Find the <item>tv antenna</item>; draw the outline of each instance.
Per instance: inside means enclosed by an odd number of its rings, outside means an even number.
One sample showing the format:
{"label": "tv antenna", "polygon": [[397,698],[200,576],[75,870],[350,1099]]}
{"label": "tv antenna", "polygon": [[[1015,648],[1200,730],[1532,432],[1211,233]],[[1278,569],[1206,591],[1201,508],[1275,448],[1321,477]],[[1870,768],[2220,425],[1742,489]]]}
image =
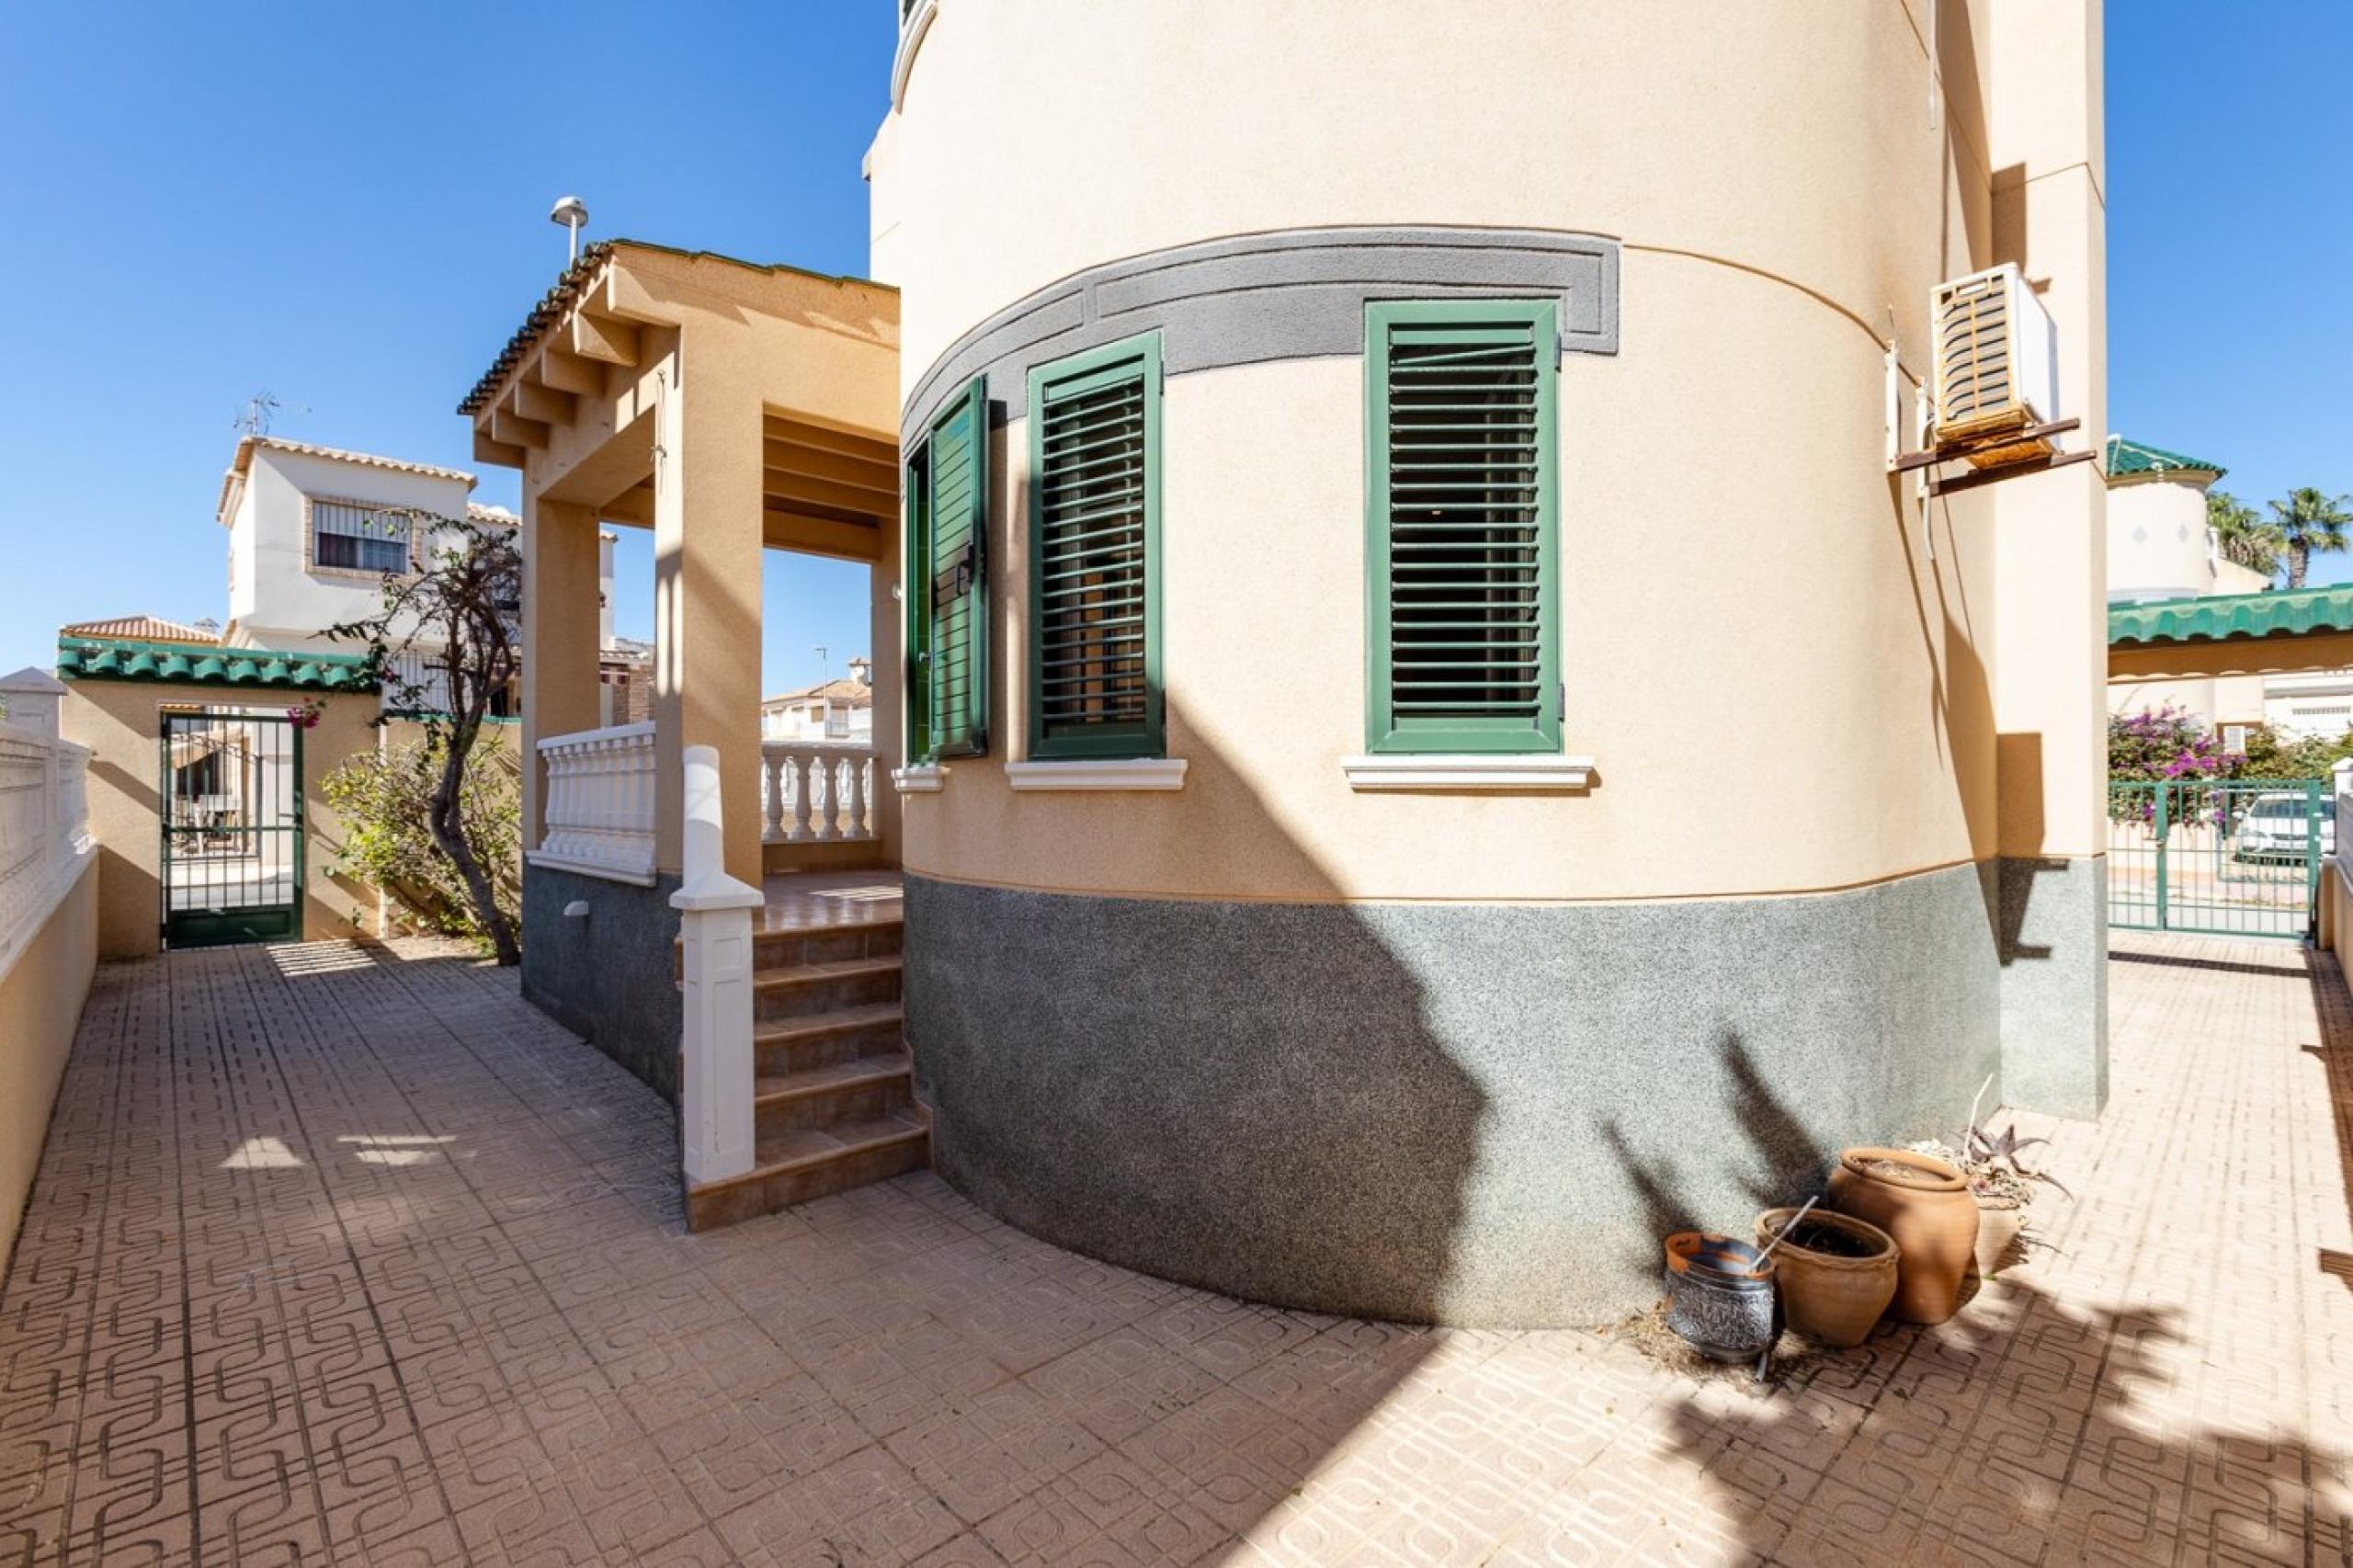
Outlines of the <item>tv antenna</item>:
{"label": "tv antenna", "polygon": [[263,389],[247,400],[244,412],[233,422],[233,428],[249,436],[264,436],[267,435],[273,414],[283,405],[268,390]]}

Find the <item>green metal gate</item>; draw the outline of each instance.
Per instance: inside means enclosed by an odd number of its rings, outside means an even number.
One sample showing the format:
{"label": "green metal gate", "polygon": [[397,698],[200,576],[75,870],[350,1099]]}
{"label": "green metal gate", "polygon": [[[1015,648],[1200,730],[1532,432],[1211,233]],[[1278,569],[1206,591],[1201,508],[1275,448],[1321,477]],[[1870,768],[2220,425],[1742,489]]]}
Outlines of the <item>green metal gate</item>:
{"label": "green metal gate", "polygon": [[301,730],[284,715],[169,711],[164,715],[161,753],[163,936],[167,948],[299,938],[304,850],[301,786]]}
{"label": "green metal gate", "polygon": [[2109,924],[2117,927],[2302,939],[2313,926],[2322,858],[2334,848],[2334,798],[2321,780],[2201,780],[2114,782],[2109,787]]}

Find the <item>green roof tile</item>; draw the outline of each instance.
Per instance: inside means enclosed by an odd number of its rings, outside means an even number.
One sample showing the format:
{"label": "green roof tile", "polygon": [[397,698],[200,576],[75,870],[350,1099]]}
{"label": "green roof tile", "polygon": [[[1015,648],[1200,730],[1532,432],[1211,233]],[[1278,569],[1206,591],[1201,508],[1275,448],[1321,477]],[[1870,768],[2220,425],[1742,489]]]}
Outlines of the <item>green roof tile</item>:
{"label": "green roof tile", "polygon": [[2108,613],[2109,646],[2143,646],[2237,638],[2250,639],[2313,632],[2353,631],[2353,585],[2239,595],[2184,598],[2112,607]]}
{"label": "green roof tile", "polygon": [[57,675],[66,680],[87,678],[171,681],[205,685],[230,685],[365,691],[376,689],[365,655],[281,652],[265,649],[213,648],[62,635],[58,643]]}
{"label": "green roof tile", "polygon": [[2218,479],[2227,472],[2219,464],[2131,440],[2111,434],[2106,443],[2104,468],[2109,479],[2176,472],[2200,473]]}

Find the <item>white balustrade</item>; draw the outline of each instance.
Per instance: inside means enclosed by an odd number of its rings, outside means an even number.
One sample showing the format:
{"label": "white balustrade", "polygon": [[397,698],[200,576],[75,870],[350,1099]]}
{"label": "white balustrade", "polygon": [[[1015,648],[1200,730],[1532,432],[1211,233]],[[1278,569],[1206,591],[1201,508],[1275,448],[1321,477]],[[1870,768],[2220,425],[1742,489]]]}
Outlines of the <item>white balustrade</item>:
{"label": "white balustrade", "polygon": [[541,738],[537,746],[546,771],[543,836],[539,846],[526,854],[529,863],[648,887],[654,882],[656,778],[655,727],[651,722]]}
{"label": "white balustrade", "polygon": [[15,722],[0,722],[0,975],[4,975],[36,938],[82,873],[94,848],[86,812],[86,779],[91,750],[56,736],[54,710],[44,716],[35,705],[16,698],[11,708],[35,708],[34,711],[17,711]]}
{"label": "white balustrade", "polygon": [[766,741],[761,747],[761,818],[765,842],[869,840],[875,836],[871,810],[874,794],[875,753],[870,745],[841,743]]}

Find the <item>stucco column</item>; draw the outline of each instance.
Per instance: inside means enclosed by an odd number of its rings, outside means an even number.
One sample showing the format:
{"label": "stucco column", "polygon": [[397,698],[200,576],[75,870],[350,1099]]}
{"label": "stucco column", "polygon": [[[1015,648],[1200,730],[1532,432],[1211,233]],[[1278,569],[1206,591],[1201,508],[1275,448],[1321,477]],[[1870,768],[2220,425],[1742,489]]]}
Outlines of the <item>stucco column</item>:
{"label": "stucco column", "polygon": [[699,360],[690,332],[661,373],[654,472],[656,624],[654,712],[657,728],[656,865],[663,871],[682,871],[684,749],[698,744],[716,748],[722,795],[728,803],[724,831],[724,872],[756,888],[762,876],[758,778],[763,547],[762,406],[750,369],[715,352]]}
{"label": "stucco column", "polygon": [[524,561],[522,770],[523,787],[523,837],[526,847],[537,847],[543,834],[544,777],[536,748],[541,737],[599,728],[598,677],[599,550],[597,519],[588,507],[540,498],[527,477],[521,538]]}
{"label": "stucco column", "polygon": [[[2007,1103],[2075,1117],[2097,1116],[2107,1096],[2106,923],[2106,488],[2095,462],[2006,481],[1996,488],[1995,713],[1996,722],[2001,881],[2003,1093]],[[2068,450],[2098,450],[2106,437],[2105,213],[2099,0],[2052,0],[2032,7],[2001,7],[1992,15],[1993,75],[2001,87],[1990,119],[1994,260],[2015,262],[2049,307],[2057,334],[2060,413],[2082,422],[2062,443]]]}

